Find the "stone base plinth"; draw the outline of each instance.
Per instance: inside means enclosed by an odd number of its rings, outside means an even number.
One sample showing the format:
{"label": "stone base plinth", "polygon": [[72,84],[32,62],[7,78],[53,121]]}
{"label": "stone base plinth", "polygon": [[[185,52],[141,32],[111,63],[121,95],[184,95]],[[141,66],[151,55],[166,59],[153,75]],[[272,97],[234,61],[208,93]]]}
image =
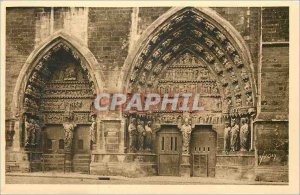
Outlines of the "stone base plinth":
{"label": "stone base plinth", "polygon": [[120,176],[133,177],[137,177],[152,176],[157,175],[157,167],[156,154],[130,153],[127,154],[93,154],[92,161],[90,165],[90,174],[94,174],[112,176],[116,175]]}
{"label": "stone base plinth", "polygon": [[28,158],[28,154],[24,151],[6,151],[6,160],[5,165],[7,173],[8,172],[18,171],[19,172],[29,172],[30,168],[30,164]]}
{"label": "stone base plinth", "polygon": [[253,152],[230,152],[229,154],[225,154],[219,155],[216,156],[217,160],[216,164],[215,175],[216,178],[225,178],[237,180],[249,180],[254,181],[255,177],[254,171],[255,161],[255,156]]}
{"label": "stone base plinth", "polygon": [[181,158],[180,169],[180,176],[186,177],[190,177],[191,175],[191,170],[190,159],[190,155],[188,154],[182,154]]}
{"label": "stone base plinth", "polygon": [[255,176],[255,181],[276,182],[287,182],[289,181],[289,177],[288,166],[257,166],[254,168]]}

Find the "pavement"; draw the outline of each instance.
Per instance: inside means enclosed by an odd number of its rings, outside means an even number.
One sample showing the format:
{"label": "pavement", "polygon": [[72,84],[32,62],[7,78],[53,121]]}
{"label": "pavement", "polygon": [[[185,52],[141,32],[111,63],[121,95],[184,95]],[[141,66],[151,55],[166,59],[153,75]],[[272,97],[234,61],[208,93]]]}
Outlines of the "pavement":
{"label": "pavement", "polygon": [[264,182],[260,181],[238,180],[231,180],[222,178],[188,177],[164,176],[152,176],[135,178],[131,178],[120,176],[111,176],[93,175],[77,173],[44,172],[21,173],[23,172],[13,172],[9,173],[6,173],[6,183],[9,184],[148,184],[156,184],[154,185],[163,184],[161,185],[184,184],[198,185],[204,184],[215,185],[219,184],[226,185],[233,185],[231,184],[240,185],[289,185],[285,182]]}

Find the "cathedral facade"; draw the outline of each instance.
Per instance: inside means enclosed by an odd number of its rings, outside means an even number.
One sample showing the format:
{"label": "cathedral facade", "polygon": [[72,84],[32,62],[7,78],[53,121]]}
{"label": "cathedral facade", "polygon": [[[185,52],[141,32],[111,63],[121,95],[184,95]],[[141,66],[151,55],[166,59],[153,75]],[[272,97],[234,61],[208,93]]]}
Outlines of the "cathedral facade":
{"label": "cathedral facade", "polygon": [[[6,8],[6,172],[21,171],[27,172],[48,171],[80,172],[102,175],[120,175],[129,177],[160,176],[204,177],[238,179],[257,181],[288,181],[288,158],[289,48],[289,9],[285,7],[206,8],[194,7],[167,7],[85,8],[54,7],[32,8]],[[97,96],[103,92],[110,93],[121,93],[130,96],[134,94],[158,94],[160,98],[167,94],[169,98],[174,98],[178,94],[198,94],[202,110],[198,110],[160,109],[161,104],[149,110],[128,110],[120,109],[100,111],[95,108]],[[179,98],[178,105],[184,105],[184,100]]]}

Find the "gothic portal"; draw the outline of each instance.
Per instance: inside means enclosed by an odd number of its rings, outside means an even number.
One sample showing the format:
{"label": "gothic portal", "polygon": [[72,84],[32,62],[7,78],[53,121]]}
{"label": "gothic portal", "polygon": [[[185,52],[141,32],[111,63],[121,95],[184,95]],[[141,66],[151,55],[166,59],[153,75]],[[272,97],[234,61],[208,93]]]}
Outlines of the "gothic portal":
{"label": "gothic portal", "polygon": [[[150,93],[167,94],[172,97],[177,93],[181,94],[185,93],[200,94],[201,105],[205,109],[196,112],[168,111],[154,110],[147,112],[125,113],[128,121],[138,121],[135,129],[130,131],[127,137],[133,140],[137,140],[135,144],[129,141],[127,146],[129,152],[140,153],[146,152],[157,154],[158,175],[181,175],[214,177],[217,169],[223,169],[222,163],[219,167],[216,163],[218,158],[220,162],[226,161],[227,155],[232,155],[232,159],[237,158],[237,155],[244,154],[254,160],[253,147],[252,143],[253,137],[251,122],[255,114],[255,91],[250,62],[245,55],[230,33],[212,19],[193,9],[183,9],[166,20],[147,37],[137,54],[129,70],[130,74],[125,81],[127,85],[126,90],[131,93]],[[153,144],[151,151],[145,150],[144,143],[139,139],[147,139],[147,136],[140,138],[145,129],[139,130],[139,124],[151,124]],[[182,105],[183,101],[179,99],[178,105]]]}
{"label": "gothic portal", "polygon": [[95,90],[93,82],[91,79],[84,61],[82,61],[78,53],[71,48],[66,42],[60,40],[56,45],[52,47],[48,53],[39,60],[33,70],[28,79],[24,93],[22,105],[23,115],[23,129],[20,134],[21,140],[21,145],[28,154],[28,160],[33,161],[43,159],[43,165],[36,166],[32,165],[30,169],[81,171],[89,172],[90,152],[96,142],[96,115],[93,111],[93,101]]}

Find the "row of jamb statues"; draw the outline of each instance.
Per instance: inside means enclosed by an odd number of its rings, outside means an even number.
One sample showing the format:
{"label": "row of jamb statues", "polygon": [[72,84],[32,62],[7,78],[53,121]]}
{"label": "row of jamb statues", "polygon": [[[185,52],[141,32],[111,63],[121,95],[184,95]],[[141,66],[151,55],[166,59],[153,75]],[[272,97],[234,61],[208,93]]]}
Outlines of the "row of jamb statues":
{"label": "row of jamb statues", "polygon": [[229,120],[225,122],[224,137],[224,152],[228,154],[229,151],[235,152],[236,151],[249,151],[250,139],[250,132],[248,122],[248,118],[241,118],[241,126],[239,126],[238,121],[237,119],[231,119],[231,125]]}
{"label": "row of jamb statues", "polygon": [[152,149],[152,136],[151,121],[148,121],[146,125],[145,126],[145,122],[140,119],[132,118],[128,127],[130,147],[130,152],[135,152],[140,151],[138,152],[146,151],[150,152]]}

